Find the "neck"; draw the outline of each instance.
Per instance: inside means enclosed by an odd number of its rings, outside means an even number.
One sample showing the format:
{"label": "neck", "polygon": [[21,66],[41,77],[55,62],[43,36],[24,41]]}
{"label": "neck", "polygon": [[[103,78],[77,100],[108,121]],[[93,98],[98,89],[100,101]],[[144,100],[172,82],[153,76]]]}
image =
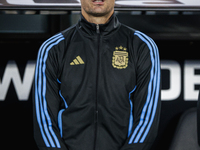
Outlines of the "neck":
{"label": "neck", "polygon": [[88,14],[83,10],[82,9],[82,14],[83,16],[88,22],[96,24],[103,24],[107,23],[112,15],[113,15],[114,11],[114,10],[110,13],[106,15],[102,16],[96,16]]}

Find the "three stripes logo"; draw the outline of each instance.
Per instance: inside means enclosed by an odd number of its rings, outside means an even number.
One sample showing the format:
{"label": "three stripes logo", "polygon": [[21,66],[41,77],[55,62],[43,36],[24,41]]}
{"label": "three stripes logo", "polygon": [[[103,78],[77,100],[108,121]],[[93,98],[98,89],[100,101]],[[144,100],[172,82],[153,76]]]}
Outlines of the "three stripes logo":
{"label": "three stripes logo", "polygon": [[78,56],[69,64],[72,65],[79,65],[84,64],[84,62],[80,56]]}

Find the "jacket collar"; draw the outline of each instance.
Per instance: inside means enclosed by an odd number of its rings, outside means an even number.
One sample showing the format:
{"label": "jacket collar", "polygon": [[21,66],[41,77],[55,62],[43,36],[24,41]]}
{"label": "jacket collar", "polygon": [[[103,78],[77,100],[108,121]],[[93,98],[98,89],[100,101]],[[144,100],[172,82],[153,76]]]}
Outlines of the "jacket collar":
{"label": "jacket collar", "polygon": [[[110,18],[108,22],[105,24],[99,24],[99,28],[100,32],[101,35],[106,36],[112,34],[115,30],[116,32],[119,27],[120,27],[120,23],[117,18],[115,14],[115,12]],[[88,22],[83,16],[82,14],[81,17],[81,18],[78,23],[78,27],[81,31],[90,36],[96,35],[97,33],[97,25],[93,23]]]}

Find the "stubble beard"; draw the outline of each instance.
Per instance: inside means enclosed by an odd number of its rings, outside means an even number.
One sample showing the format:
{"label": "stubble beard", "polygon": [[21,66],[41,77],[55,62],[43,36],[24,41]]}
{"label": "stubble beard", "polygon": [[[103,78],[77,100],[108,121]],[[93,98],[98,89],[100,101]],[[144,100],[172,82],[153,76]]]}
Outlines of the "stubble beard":
{"label": "stubble beard", "polygon": [[108,8],[105,10],[101,12],[95,11],[96,10],[91,10],[88,8],[89,9],[84,9],[85,12],[89,15],[95,17],[102,17],[107,16],[112,12],[112,8]]}

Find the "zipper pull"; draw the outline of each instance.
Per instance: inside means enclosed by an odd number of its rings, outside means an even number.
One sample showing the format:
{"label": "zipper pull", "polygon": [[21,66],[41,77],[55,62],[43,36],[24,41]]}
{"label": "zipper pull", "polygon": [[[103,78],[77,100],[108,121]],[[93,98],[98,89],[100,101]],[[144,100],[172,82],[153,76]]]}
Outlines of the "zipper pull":
{"label": "zipper pull", "polygon": [[99,34],[100,33],[99,24],[97,24],[96,27],[97,30],[95,31]]}

